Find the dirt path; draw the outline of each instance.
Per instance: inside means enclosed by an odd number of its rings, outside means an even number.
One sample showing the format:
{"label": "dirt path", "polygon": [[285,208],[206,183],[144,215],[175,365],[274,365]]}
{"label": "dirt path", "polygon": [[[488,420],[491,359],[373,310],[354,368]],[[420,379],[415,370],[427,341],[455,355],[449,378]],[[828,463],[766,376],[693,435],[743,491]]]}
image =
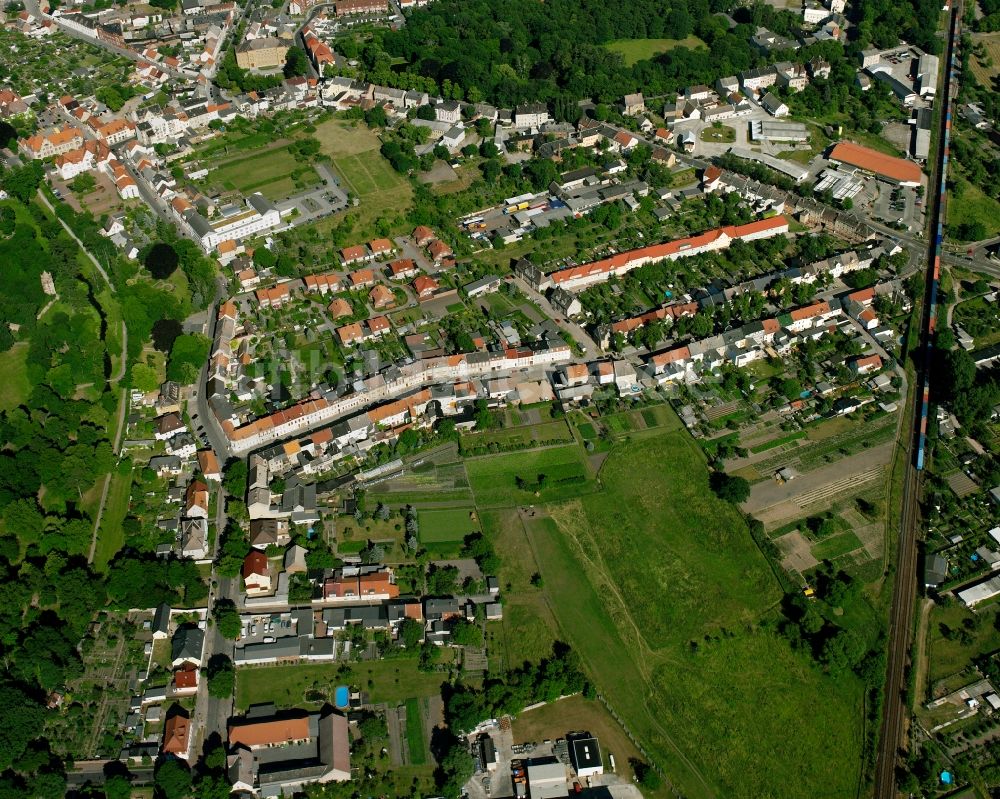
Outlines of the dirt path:
{"label": "dirt path", "polygon": [[933,600],[926,598],[920,604],[915,645],[914,650],[916,654],[916,667],[914,701],[914,708],[922,703],[926,695],[929,658],[927,649],[930,612],[934,604]]}

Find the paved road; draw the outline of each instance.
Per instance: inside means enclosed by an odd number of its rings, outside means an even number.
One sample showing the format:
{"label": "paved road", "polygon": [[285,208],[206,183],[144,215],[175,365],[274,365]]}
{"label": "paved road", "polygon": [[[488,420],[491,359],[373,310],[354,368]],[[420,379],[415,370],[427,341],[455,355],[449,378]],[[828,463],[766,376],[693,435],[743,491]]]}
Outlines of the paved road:
{"label": "paved road", "polygon": [[[221,741],[225,742],[228,722],[233,713],[233,698],[221,699],[209,696],[207,688],[208,680],[202,678],[197,694],[194,727],[198,734],[195,739],[202,744],[214,735],[218,735]],[[235,643],[222,637],[216,624],[208,624],[202,662],[207,665],[213,656],[223,654],[232,659],[234,655]],[[213,565],[212,581],[207,602],[209,613],[217,600],[226,599],[237,602],[239,594],[239,579],[218,577]],[[217,556],[222,534],[227,522],[225,511],[225,490],[219,486],[216,495],[217,512],[215,521],[216,527],[215,548],[213,552],[213,561]],[[201,756],[201,747],[197,745],[191,752],[192,759]]]}
{"label": "paved road", "polygon": [[[189,401],[189,412],[196,427],[200,425],[222,467],[232,455],[228,440],[224,434],[209,403],[206,388],[208,377],[208,366],[207,362],[203,365],[193,397],[195,404],[193,411]],[[217,306],[213,305],[209,313],[209,328],[206,333],[208,337],[214,340],[215,330],[217,323]]]}

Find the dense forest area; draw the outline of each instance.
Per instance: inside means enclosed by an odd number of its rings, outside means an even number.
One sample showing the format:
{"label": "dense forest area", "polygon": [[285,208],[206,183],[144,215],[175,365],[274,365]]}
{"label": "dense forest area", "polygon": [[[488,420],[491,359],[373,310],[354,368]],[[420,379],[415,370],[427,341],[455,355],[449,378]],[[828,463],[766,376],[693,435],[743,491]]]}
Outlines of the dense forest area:
{"label": "dense forest area", "polygon": [[[550,103],[558,118],[573,118],[580,98],[612,103],[631,91],[642,91],[648,96],[667,95],[694,83],[713,84],[716,78],[792,56],[792,52],[759,53],[749,40],[759,25],[789,37],[799,32],[800,16],[790,11],[778,11],[760,2],[748,7],[729,0],[609,0],[443,0],[414,11],[400,30],[377,32],[357,53],[368,80],[407,87],[434,83],[444,96],[473,102],[485,100],[504,106],[538,100]],[[891,47],[901,38],[935,53],[941,47],[935,33],[940,7],[932,0],[909,0],[897,4],[885,0],[851,3],[848,56],[867,46]],[[616,39],[688,39],[687,44],[630,66],[603,46]]]}
{"label": "dense forest area", "polygon": [[[36,197],[42,174],[37,163],[0,173],[0,184],[13,199],[0,203],[0,261],[5,267],[6,288],[0,302],[0,355],[5,369],[0,426],[0,568],[6,588],[0,606],[0,650],[5,668],[0,673],[0,691],[7,719],[0,733],[0,797],[61,797],[65,791],[65,748],[58,730],[67,724],[82,723],[84,711],[70,687],[83,671],[82,657],[93,620],[101,611],[146,606],[155,602],[192,603],[203,600],[208,591],[193,561],[164,560],[124,550],[100,570],[88,561],[96,523],[94,516],[104,479],[116,469],[132,469],[127,459],[117,465],[112,443],[121,395],[130,379],[130,369],[121,382],[110,371],[122,358],[118,313],[130,331],[125,365],[130,366],[147,341],[154,323],[163,318],[184,319],[192,309],[191,297],[179,297],[141,276],[139,265],[127,263],[99,233],[99,222],[56,202],[57,213],[107,266],[118,290],[114,293],[56,219]],[[202,257],[187,252],[188,282],[199,294],[197,305],[207,304],[214,279]],[[50,296],[42,289],[42,272],[52,275],[56,296]],[[105,741],[109,755],[115,755],[115,741]]]}

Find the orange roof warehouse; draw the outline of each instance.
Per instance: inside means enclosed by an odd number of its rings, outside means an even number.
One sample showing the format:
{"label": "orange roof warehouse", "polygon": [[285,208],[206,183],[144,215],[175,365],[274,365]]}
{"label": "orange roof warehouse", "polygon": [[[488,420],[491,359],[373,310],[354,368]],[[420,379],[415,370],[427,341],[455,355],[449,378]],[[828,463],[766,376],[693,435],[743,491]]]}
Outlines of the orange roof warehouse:
{"label": "orange roof warehouse", "polygon": [[828,155],[829,160],[852,166],[874,175],[891,183],[903,186],[920,186],[922,175],[921,167],[913,162],[884,154],[875,150],[847,141],[842,141],[833,146]]}

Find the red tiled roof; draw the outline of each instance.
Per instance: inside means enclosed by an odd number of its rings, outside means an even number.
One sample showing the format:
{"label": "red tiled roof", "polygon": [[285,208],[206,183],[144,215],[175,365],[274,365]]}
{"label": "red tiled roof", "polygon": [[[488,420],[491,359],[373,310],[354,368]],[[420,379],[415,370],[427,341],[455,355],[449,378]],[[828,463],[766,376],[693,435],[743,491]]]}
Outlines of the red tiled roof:
{"label": "red tiled roof", "polygon": [[922,172],[918,165],[910,161],[886,155],[875,150],[847,141],[836,143],[830,152],[829,158],[899,182],[906,182],[920,184]]}
{"label": "red tiled roof", "polygon": [[724,235],[732,239],[738,239],[764,231],[787,226],[787,220],[781,215],[738,226],[728,226],[707,231],[697,235],[660,244],[623,252],[602,260],[564,269],[551,273],[550,277],[555,284],[596,274],[608,273],[641,259],[652,261],[663,259],[686,250],[702,248]]}

